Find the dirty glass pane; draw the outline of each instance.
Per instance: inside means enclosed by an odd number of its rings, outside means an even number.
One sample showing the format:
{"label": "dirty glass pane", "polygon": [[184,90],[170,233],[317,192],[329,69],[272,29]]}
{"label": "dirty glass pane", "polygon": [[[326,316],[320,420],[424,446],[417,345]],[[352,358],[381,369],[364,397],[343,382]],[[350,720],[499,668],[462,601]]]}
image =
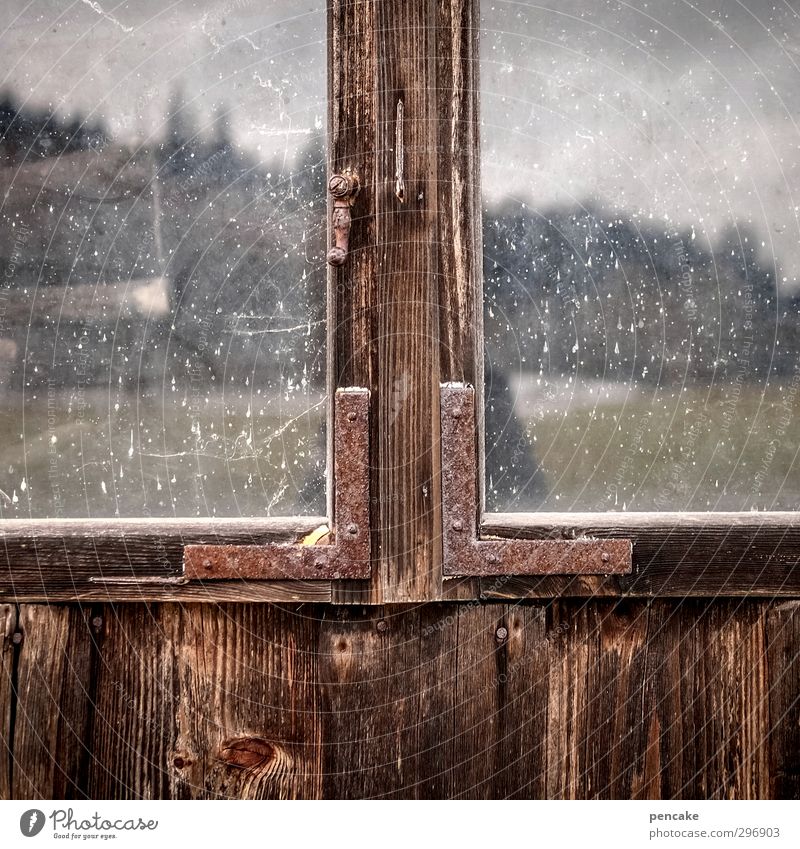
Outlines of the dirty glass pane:
{"label": "dirty glass pane", "polygon": [[5,517],[259,516],[324,512],[325,244],[324,142],[326,76],[325,3],[132,0],[110,4],[4,0],[0,97],[0,514]]}
{"label": "dirty glass pane", "polygon": [[800,18],[796,5],[756,0],[737,2],[546,0],[542,2],[483,2],[481,41],[482,163],[485,261],[487,509],[604,511],[796,509],[800,500],[800,323],[800,193]]}

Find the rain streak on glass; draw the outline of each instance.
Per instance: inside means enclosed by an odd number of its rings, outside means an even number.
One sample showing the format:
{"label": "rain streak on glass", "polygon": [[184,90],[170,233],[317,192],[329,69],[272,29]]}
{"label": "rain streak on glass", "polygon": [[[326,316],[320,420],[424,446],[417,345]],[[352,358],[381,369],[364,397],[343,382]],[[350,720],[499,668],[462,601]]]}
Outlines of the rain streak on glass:
{"label": "rain streak on glass", "polygon": [[739,3],[547,0],[482,3],[481,73],[486,361],[486,500],[489,511],[542,511],[794,510],[800,500],[800,226],[800,18],[793,4],[748,0]]}
{"label": "rain streak on glass", "polygon": [[326,77],[325,4],[221,0],[52,3],[45,0],[4,0],[0,101],[0,515],[11,518],[253,516],[324,513],[325,446],[325,221],[324,142]]}

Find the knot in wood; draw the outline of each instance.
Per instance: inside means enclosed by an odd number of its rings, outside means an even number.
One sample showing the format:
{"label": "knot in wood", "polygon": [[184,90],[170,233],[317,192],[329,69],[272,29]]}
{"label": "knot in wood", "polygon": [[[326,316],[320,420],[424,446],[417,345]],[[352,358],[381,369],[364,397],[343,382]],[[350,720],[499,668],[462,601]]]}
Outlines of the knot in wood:
{"label": "knot in wood", "polygon": [[254,737],[243,737],[227,740],[220,746],[220,756],[223,761],[231,766],[244,769],[254,769],[264,767],[276,757],[276,748],[274,744],[262,738]]}

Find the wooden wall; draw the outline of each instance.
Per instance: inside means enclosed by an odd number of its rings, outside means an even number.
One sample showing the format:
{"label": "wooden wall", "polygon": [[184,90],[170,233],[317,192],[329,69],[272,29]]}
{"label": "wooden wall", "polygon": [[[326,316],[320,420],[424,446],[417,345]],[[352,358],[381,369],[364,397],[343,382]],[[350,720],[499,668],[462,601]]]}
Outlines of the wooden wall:
{"label": "wooden wall", "polygon": [[0,774],[0,797],[110,798],[307,797],[763,798],[800,796],[800,601],[569,600],[544,604],[454,603],[382,607],[160,604],[0,606],[3,642],[0,723],[7,748]]}

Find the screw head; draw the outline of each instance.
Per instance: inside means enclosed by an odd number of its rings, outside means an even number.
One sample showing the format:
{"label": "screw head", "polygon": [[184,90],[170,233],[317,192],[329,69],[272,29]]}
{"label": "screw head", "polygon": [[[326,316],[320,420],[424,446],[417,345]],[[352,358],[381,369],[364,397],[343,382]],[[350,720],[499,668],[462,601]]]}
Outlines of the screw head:
{"label": "screw head", "polygon": [[376,624],[376,628],[379,633],[385,633],[388,629],[388,624],[385,620],[381,619]]}
{"label": "screw head", "polygon": [[461,519],[457,519],[452,522],[451,526],[453,530],[458,531],[463,531],[463,523]]}
{"label": "screw head", "polygon": [[341,198],[346,197],[351,191],[351,187],[349,179],[345,175],[337,174],[330,177],[328,184],[329,191],[334,197]]}
{"label": "screw head", "polygon": [[504,642],[508,637],[508,630],[505,626],[501,626],[496,629],[495,635],[497,642]]}
{"label": "screw head", "polygon": [[12,636],[12,643],[15,645],[20,645],[23,640],[23,633],[20,631],[15,631]]}
{"label": "screw head", "polygon": [[610,560],[610,555],[606,552],[602,552],[601,555],[601,561],[604,563],[608,563]]}
{"label": "screw head", "polygon": [[102,627],[103,623],[103,618],[99,615],[92,618],[91,623],[94,628],[98,630]]}
{"label": "screw head", "polygon": [[313,564],[315,569],[320,570],[322,570],[325,566],[325,562],[321,559],[317,559],[319,560],[315,560]]}
{"label": "screw head", "polygon": [[498,559],[497,555],[495,553],[491,552],[489,553],[488,553],[486,558],[489,563],[493,564],[497,563]]}
{"label": "screw head", "polygon": [[347,532],[352,535],[356,535],[358,532],[358,528],[356,524],[352,523],[347,526]]}
{"label": "screw head", "polygon": [[462,413],[461,408],[454,408],[451,412],[452,417],[457,419],[461,417]]}
{"label": "screw head", "polygon": [[357,414],[353,411],[352,411],[348,413],[347,417],[348,421],[352,422],[356,420],[357,416]]}

